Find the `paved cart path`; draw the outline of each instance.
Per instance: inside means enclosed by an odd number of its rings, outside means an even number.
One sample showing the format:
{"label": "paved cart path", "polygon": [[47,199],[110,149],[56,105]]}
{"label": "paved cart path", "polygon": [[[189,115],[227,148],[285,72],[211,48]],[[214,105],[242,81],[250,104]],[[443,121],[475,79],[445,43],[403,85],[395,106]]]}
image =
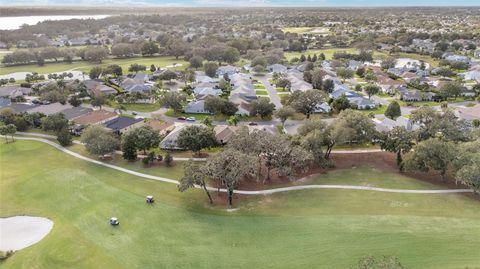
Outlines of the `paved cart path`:
{"label": "paved cart path", "polygon": [[[343,185],[300,185],[298,186],[294,186],[261,190],[255,190],[251,191],[247,190],[235,190],[234,192],[238,194],[251,195],[264,195],[283,192],[310,189],[339,189],[358,190],[382,192],[397,193],[422,194],[440,194],[463,193],[468,193],[473,192],[473,190],[467,189],[454,189],[432,190],[419,190],[397,189],[382,188],[365,186]],[[146,174],[130,170],[125,168],[95,160],[72,151],[52,141],[46,139],[35,137],[17,137],[14,139],[35,141],[45,143],[63,152],[79,159],[116,170],[139,177],[178,185],[179,181],[173,179]],[[209,190],[216,191],[217,188],[208,187]],[[220,189],[220,192],[226,192],[226,189]],[[195,187],[199,188],[201,187],[197,186]]]}

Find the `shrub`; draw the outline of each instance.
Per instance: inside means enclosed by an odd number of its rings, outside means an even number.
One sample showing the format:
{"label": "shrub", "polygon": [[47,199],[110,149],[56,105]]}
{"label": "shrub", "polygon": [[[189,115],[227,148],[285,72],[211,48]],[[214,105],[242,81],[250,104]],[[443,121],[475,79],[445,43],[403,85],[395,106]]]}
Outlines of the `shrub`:
{"label": "shrub", "polygon": [[0,261],[3,260],[4,260],[13,255],[14,252],[11,250],[9,251],[0,251]]}
{"label": "shrub", "polygon": [[57,136],[57,140],[60,144],[61,145],[65,147],[71,145],[72,141],[72,137],[68,130],[66,129],[64,129],[60,131]]}
{"label": "shrub", "polygon": [[29,83],[24,82],[20,84],[20,87],[29,88],[31,88],[32,85]]}
{"label": "shrub", "polygon": [[170,153],[167,153],[165,156],[164,160],[166,165],[169,166],[171,166],[173,162],[173,158]]}

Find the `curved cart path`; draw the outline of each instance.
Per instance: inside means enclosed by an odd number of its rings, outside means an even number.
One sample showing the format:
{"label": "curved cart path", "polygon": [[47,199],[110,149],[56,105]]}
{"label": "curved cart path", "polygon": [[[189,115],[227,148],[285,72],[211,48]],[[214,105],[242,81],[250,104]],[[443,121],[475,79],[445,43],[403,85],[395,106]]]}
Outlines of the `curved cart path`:
{"label": "curved cart path", "polygon": [[[456,189],[434,190],[419,190],[397,189],[393,189],[373,187],[364,186],[342,185],[301,185],[295,186],[252,191],[242,190],[235,190],[234,192],[238,194],[251,195],[266,195],[275,193],[308,189],[338,189],[359,190],[383,192],[396,193],[425,194],[440,194],[463,193],[468,193],[473,192],[473,190],[467,189]],[[179,181],[172,179],[146,174],[134,171],[114,165],[95,160],[72,151],[71,151],[56,143],[46,139],[34,137],[18,137],[17,135],[16,139],[21,140],[27,140],[45,143],[63,152],[79,159],[126,173],[139,177],[165,182],[179,185]],[[219,190],[216,188],[208,187],[208,189],[214,191]],[[220,189],[220,192],[226,192],[226,189]],[[197,186],[195,187],[199,188],[201,187]]]}

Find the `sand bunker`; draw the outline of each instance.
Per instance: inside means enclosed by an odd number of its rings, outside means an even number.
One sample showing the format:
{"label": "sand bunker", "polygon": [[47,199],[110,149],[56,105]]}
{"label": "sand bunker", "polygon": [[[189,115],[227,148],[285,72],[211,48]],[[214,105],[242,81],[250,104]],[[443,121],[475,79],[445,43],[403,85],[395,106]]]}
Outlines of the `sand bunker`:
{"label": "sand bunker", "polygon": [[47,218],[24,216],[14,216],[16,217],[0,218],[0,251],[7,251],[12,250],[14,251],[22,249],[32,245],[40,241],[50,232],[53,227],[53,222]]}

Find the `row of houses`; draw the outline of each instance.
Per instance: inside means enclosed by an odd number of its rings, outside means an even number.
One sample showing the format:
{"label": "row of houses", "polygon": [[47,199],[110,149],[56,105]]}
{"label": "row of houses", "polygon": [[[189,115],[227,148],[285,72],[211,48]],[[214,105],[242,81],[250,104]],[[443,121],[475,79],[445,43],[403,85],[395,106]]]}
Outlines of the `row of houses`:
{"label": "row of houses", "polygon": [[248,115],[250,112],[250,106],[253,101],[258,99],[257,98],[254,85],[252,80],[249,74],[237,73],[230,76],[230,82],[232,86],[232,89],[229,97],[229,101],[235,104],[238,109],[237,114],[242,115]]}
{"label": "row of houses", "polygon": [[205,109],[205,101],[208,97],[213,96],[219,96],[222,94],[222,90],[219,87],[219,78],[212,78],[206,75],[202,72],[197,72],[196,75],[195,88],[194,86],[193,93],[194,99],[188,103],[184,109],[185,113],[204,114],[209,114],[210,112]]}
{"label": "row of houses", "polygon": [[[229,141],[240,128],[247,128],[250,132],[257,131],[261,131],[276,135],[278,132],[276,126],[272,125],[258,125],[254,126],[246,125],[239,126],[221,125],[216,125],[214,128],[214,132],[218,143],[222,145],[228,144]],[[200,125],[193,123],[175,123],[174,129],[170,131],[160,143],[160,149],[171,149],[182,150],[178,147],[177,142],[179,135],[186,127],[194,125]]]}
{"label": "row of houses", "polygon": [[376,103],[354,91],[347,87],[346,85],[342,84],[335,83],[334,90],[329,94],[330,98],[334,100],[341,97],[341,96],[345,96],[349,101],[351,104],[355,104],[357,107],[357,109],[365,110],[366,109],[374,109],[377,107],[377,103]]}

